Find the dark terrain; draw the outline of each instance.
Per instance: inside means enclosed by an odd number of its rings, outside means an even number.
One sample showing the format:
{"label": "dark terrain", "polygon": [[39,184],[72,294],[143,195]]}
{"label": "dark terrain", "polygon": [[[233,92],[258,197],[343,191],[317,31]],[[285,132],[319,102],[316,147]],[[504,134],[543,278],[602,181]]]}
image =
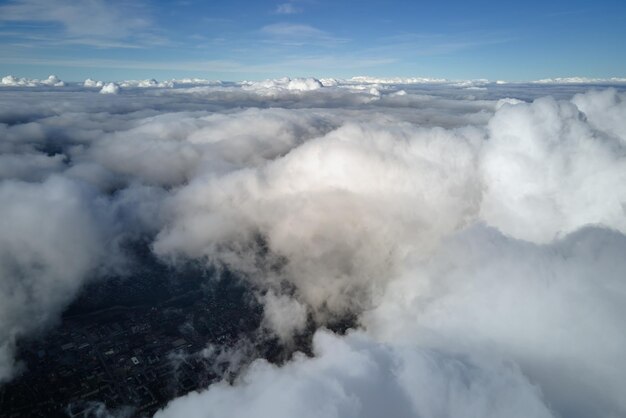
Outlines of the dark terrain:
{"label": "dark terrain", "polygon": [[[62,322],[38,339],[20,341],[18,359],[25,364],[22,374],[0,388],[0,417],[16,417],[99,416],[98,411],[107,410],[126,416],[150,416],[171,399],[191,391],[207,387],[213,381],[228,377],[237,371],[238,364],[231,364],[227,356],[217,357],[216,353],[225,352],[246,342],[249,360],[260,356],[279,363],[290,355],[273,338],[263,335],[259,328],[262,317],[262,308],[255,300],[252,291],[228,272],[218,272],[193,265],[178,269],[170,269],[153,258],[147,248],[137,248],[137,271],[128,277],[100,279],[87,286],[77,300],[64,313]],[[303,338],[297,348],[306,352],[310,343],[309,338]],[[210,344],[215,350],[206,350]]]}

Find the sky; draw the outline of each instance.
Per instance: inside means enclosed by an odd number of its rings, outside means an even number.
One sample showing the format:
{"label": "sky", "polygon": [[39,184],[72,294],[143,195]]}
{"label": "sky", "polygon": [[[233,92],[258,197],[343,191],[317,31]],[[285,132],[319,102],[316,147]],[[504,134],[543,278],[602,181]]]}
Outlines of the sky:
{"label": "sky", "polygon": [[[124,248],[146,242],[156,257],[174,268],[187,262],[223,267],[251,287],[264,312],[256,344],[272,338],[287,347],[313,327],[312,357],[297,354],[279,366],[234,346],[229,365],[244,358],[241,374],[171,401],[156,417],[392,417],[573,418],[626,416],[626,332],[626,83],[588,83],[378,82],[377,77],[420,77],[522,81],[561,77],[626,77],[626,1],[512,1],[267,1],[0,0],[0,74],[42,79],[53,73],[65,81],[99,80],[66,88],[54,78],[44,83],[8,78],[0,86],[0,385],[17,377],[26,366],[19,354],[20,342],[46,334],[89,282],[119,276],[138,266]],[[102,83],[113,80],[194,77],[235,81],[285,77],[290,79],[236,83],[179,82],[141,88],[139,82]],[[332,334],[326,326],[351,317],[357,326],[343,335]],[[345,78],[362,74],[373,78],[330,81],[296,77]],[[204,349],[188,356],[209,356]]]}
{"label": "sky", "polygon": [[521,81],[551,77],[618,77],[626,74],[626,2],[619,0],[566,0],[510,2],[478,1],[389,1],[375,0],[353,1],[295,0],[286,2],[261,0],[203,1],[188,0],[162,1],[91,0],[78,2],[67,0],[0,0],[0,73],[27,77],[45,77],[53,73],[66,80],[79,81],[89,77],[112,80],[135,78],[168,78],[197,77],[235,81],[286,76],[343,77],[366,75],[381,77],[442,77],[452,79],[488,78]]}

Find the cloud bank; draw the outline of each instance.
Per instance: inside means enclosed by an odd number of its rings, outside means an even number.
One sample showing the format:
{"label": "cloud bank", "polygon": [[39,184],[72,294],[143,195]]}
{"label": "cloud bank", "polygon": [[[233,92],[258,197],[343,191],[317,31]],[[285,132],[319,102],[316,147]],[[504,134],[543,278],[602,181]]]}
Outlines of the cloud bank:
{"label": "cloud bank", "polygon": [[97,199],[89,188],[78,183],[53,175],[41,183],[27,183],[17,180],[4,180],[0,186],[0,286],[0,382],[10,378],[15,370],[13,351],[18,338],[38,331],[55,320],[63,306],[72,301],[83,282],[104,260],[106,244],[105,216],[100,214]]}
{"label": "cloud bank", "polygon": [[[0,378],[7,380],[15,372],[13,350],[17,339],[42,331],[56,319],[87,279],[104,276],[106,252],[122,241],[142,236],[162,260],[174,264],[188,260],[226,268],[250,284],[264,308],[263,328],[286,343],[312,325],[314,357],[297,354],[280,367],[257,358],[232,382],[225,381],[173,401],[156,416],[295,416],[551,417],[622,416],[626,411],[620,392],[626,383],[626,336],[621,325],[625,317],[626,183],[626,96],[621,87],[587,91],[587,86],[535,84],[366,79],[324,80],[287,78],[260,82],[115,83],[117,94],[98,94],[107,84],[94,81],[61,89],[12,87],[0,101],[1,169],[0,299],[10,301],[2,305]],[[345,318],[353,318],[357,328],[340,337],[325,328]],[[65,108],[57,107],[58,98],[65,98]]]}

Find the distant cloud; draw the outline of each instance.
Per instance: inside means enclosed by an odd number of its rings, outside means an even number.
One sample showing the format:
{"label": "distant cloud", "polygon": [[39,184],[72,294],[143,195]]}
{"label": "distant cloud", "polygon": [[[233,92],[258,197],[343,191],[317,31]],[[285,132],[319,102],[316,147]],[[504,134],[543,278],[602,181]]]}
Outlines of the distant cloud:
{"label": "distant cloud", "polygon": [[261,28],[261,32],[271,37],[272,41],[285,45],[317,44],[321,46],[333,46],[347,42],[348,39],[337,37],[328,32],[306,24],[295,24],[284,22],[266,25]]}
{"label": "distant cloud", "polygon": [[288,15],[293,14],[297,14],[302,12],[302,10],[298,8],[292,3],[283,3],[278,5],[275,11],[276,14],[283,14]]}

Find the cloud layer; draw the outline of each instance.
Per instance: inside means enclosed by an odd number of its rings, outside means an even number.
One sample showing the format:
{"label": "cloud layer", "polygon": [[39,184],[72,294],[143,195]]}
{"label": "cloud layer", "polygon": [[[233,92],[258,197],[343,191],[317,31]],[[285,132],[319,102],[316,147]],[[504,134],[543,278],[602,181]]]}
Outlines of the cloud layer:
{"label": "cloud layer", "polygon": [[[587,91],[577,86],[517,85],[437,80],[287,79],[215,84],[200,80],[99,83],[93,79],[83,85],[10,87],[0,101],[0,261],[1,338],[0,379],[7,380],[15,372],[13,350],[17,339],[34,334],[53,323],[84,282],[122,264],[122,258],[106,259],[124,239],[148,239],[156,255],[171,263],[192,260],[225,267],[247,281],[264,307],[263,327],[286,343],[312,324],[316,328],[312,358],[299,354],[280,368],[259,358],[231,384],[223,382],[171,402],[158,416],[404,416],[549,417],[620,416],[626,413],[619,389],[624,388],[626,337],[620,326],[626,314],[624,203],[626,199],[626,96],[618,88]],[[339,337],[324,327],[345,317],[355,318],[359,328]]]}

